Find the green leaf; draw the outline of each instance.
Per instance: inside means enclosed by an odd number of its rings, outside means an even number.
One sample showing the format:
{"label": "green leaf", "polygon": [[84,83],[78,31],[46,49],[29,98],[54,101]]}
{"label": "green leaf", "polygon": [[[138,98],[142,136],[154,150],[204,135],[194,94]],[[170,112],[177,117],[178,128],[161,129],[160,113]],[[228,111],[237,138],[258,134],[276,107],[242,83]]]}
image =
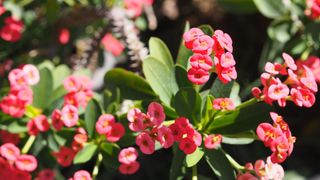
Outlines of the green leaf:
{"label": "green leaf", "polygon": [[55,89],[62,85],[65,78],[69,76],[71,74],[71,70],[65,65],[62,64],[62,65],[57,66],[53,71],[53,80],[54,84],[53,88]]}
{"label": "green leaf", "polygon": [[238,14],[247,14],[256,13],[257,11],[257,9],[254,3],[253,4],[253,0],[218,0],[219,4],[220,5],[224,8],[223,9],[231,13]]}
{"label": "green leaf", "polygon": [[224,112],[213,117],[215,118],[212,121],[212,122],[208,128],[210,131],[224,127],[235,123],[240,111],[238,110],[233,110],[235,111]]}
{"label": "green leaf", "polygon": [[167,105],[170,106],[171,99],[173,96],[178,90],[178,86],[175,79],[174,74],[174,68],[170,69],[162,62],[153,57],[150,56],[143,60],[143,71],[147,80],[155,93],[159,95],[160,99]]}
{"label": "green leaf", "polygon": [[74,158],[73,162],[75,163],[73,164],[77,164],[84,163],[90,160],[95,154],[98,147],[96,144],[89,143],[87,144],[78,152]]}
{"label": "green leaf", "polygon": [[197,148],[196,151],[191,154],[188,154],[185,159],[187,167],[191,167],[197,164],[202,158],[204,154],[203,150],[199,148]]}
{"label": "green leaf", "polygon": [[179,87],[180,88],[189,87],[193,87],[193,85],[189,80],[187,76],[187,72],[185,68],[178,64],[175,67],[175,73],[176,81]]}
{"label": "green leaf", "polygon": [[188,118],[193,122],[199,122],[201,117],[200,118],[201,112],[201,98],[199,94],[192,88],[183,88],[178,91],[174,98],[174,106],[179,116],[182,116]]}
{"label": "green leaf", "polygon": [[48,147],[53,151],[59,151],[59,145],[55,138],[54,139],[54,135],[51,133],[49,133],[46,139],[47,139]]}
{"label": "green leaf", "polygon": [[[193,52],[185,47],[183,37],[181,37],[181,41],[177,57],[176,61],[177,62],[175,63],[180,65],[186,69],[188,66],[188,62],[189,58],[193,53]],[[185,25],[184,32],[184,33],[188,31],[190,29],[190,25],[188,21],[187,21]]]}
{"label": "green leaf", "polygon": [[68,93],[66,89],[65,89],[63,85],[61,85],[55,89],[50,97],[50,104],[51,104],[58,99],[61,98]]}
{"label": "green leaf", "polygon": [[50,106],[50,102],[49,100],[52,95],[53,87],[53,79],[51,71],[47,68],[44,68],[40,70],[40,80],[38,84],[32,87],[33,91],[33,106],[37,107],[38,108],[44,109],[48,107],[49,104]]}
{"label": "green leaf", "polygon": [[94,99],[92,99],[88,104],[86,108],[84,116],[85,118],[85,123],[86,129],[89,135],[89,137],[93,137],[93,135],[95,131],[95,124],[99,117],[102,113],[101,107],[100,106],[98,102]]}
{"label": "green leaf", "polygon": [[284,15],[286,10],[282,0],[253,0],[255,4],[261,13],[265,16],[269,18],[277,18]]}
{"label": "green leaf", "polygon": [[137,100],[146,99],[152,99],[157,98],[155,94],[146,80],[145,80],[141,77],[129,71],[120,68],[116,68],[107,72],[105,76],[105,84],[107,88],[113,91],[114,91],[115,88],[119,88],[122,98],[127,99]]}
{"label": "green leaf", "polygon": [[168,48],[164,42],[160,39],[155,37],[151,37],[153,38],[150,38],[149,43],[150,55],[157,58],[159,60],[164,64],[170,69],[172,69],[174,66],[174,64],[172,56]]}
{"label": "green leaf", "polygon": [[233,82],[230,82],[226,84],[222,83],[217,77],[213,84],[210,90],[210,94],[212,95],[216,98],[229,97],[230,94],[233,86]]}
{"label": "green leaf", "polygon": [[227,158],[224,154],[220,149],[216,150],[205,150],[205,154],[206,160],[208,164],[213,171],[218,177],[221,180],[230,180],[235,179],[235,175],[232,167]]}
{"label": "green leaf", "polygon": [[43,70],[41,69],[47,68],[52,71],[54,69],[54,65],[50,60],[46,60],[42,62],[42,63],[37,66],[39,70]]}
{"label": "green leaf", "polygon": [[178,150],[174,155],[174,157],[172,159],[172,163],[170,169],[170,173],[169,180],[176,180],[182,178],[184,173],[183,172],[183,165],[185,157],[185,155],[182,151]]}
{"label": "green leaf", "polygon": [[230,96],[229,96],[232,101],[233,101],[235,106],[236,106],[240,104],[241,104],[241,99],[239,95],[240,89],[240,85],[236,82],[234,82],[230,93]]}
{"label": "green leaf", "polygon": [[291,32],[291,19],[276,19],[278,20],[274,20],[270,25],[267,30],[269,37],[273,40],[284,43],[291,39],[291,36],[294,35],[295,32]]}
{"label": "green leaf", "polygon": [[101,149],[108,154],[112,156],[113,154],[113,148],[114,146],[112,144],[108,143],[102,143],[100,146]]}
{"label": "green leaf", "polygon": [[7,130],[12,133],[23,133],[28,131],[27,126],[23,123],[16,121],[15,121],[11,123],[7,126]]}
{"label": "green leaf", "polygon": [[205,100],[204,109],[203,107],[202,113],[201,124],[207,124],[212,116],[214,115],[215,111],[213,108],[213,104],[212,103],[214,99],[214,97],[210,95],[209,95],[203,100]]}
{"label": "green leaf", "polygon": [[240,132],[251,130],[255,130],[260,123],[264,122],[269,119],[270,119],[269,114],[273,109],[273,107],[268,105],[264,103],[259,103],[254,105],[243,108],[240,111],[240,113],[234,122],[234,123],[224,127],[218,128],[213,131],[214,133],[229,134],[242,133]]}
{"label": "green leaf", "polygon": [[199,28],[207,35],[212,36],[214,34],[214,30],[213,29],[210,25],[204,24],[205,25],[201,25],[197,28]]}
{"label": "green leaf", "polygon": [[239,145],[249,144],[253,142],[257,137],[254,131],[247,131],[243,132],[235,134],[224,134],[223,136],[223,140],[222,142],[226,144],[230,144]]}

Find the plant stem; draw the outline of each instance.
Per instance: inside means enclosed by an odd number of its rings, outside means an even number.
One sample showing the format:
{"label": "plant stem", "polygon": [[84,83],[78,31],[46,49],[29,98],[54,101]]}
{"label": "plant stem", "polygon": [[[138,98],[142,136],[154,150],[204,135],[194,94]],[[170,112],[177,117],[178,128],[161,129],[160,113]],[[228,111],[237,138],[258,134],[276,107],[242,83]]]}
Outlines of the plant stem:
{"label": "plant stem", "polygon": [[238,109],[244,108],[250,106],[259,102],[260,100],[256,98],[252,98],[244,102],[236,107]]}
{"label": "plant stem", "polygon": [[197,165],[193,165],[195,166],[192,166],[192,180],[198,180],[197,173]]}
{"label": "plant stem", "polygon": [[36,138],[36,136],[32,136],[34,135],[30,136],[24,146],[21,151],[22,153],[23,154],[29,153],[28,152],[33,144]]}
{"label": "plant stem", "polygon": [[92,173],[92,179],[95,180],[99,172],[99,167],[102,161],[103,157],[101,153],[99,153]]}
{"label": "plant stem", "polygon": [[232,166],[237,170],[241,170],[241,171],[245,169],[244,166],[242,166],[227,153],[221,148],[221,150],[225,155],[229,161]]}

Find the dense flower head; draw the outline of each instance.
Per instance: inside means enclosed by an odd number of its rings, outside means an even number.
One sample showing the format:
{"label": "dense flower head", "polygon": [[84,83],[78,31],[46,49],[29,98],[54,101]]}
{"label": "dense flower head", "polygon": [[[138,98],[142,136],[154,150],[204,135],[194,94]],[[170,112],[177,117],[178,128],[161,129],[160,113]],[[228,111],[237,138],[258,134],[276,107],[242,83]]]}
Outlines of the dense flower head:
{"label": "dense flower head", "polygon": [[304,60],[297,60],[296,63],[299,70],[299,73],[297,74],[303,73],[304,69],[303,67],[306,66],[313,74],[317,83],[320,83],[320,58],[315,56],[311,56]]}
{"label": "dense flower head", "polygon": [[49,130],[50,129],[50,125],[45,115],[39,115],[34,118],[28,121],[27,125],[28,129],[28,133],[31,135],[36,135],[40,132],[45,132]]}
{"label": "dense flower head", "polygon": [[62,146],[58,152],[53,152],[52,154],[56,159],[59,164],[64,167],[70,166],[72,164],[74,156],[75,156],[76,152],[72,149],[68,147],[64,146]]}
{"label": "dense flower head", "polygon": [[320,2],[317,0],[306,0],[306,7],[305,14],[312,19],[319,19],[320,15]]}
{"label": "dense flower head", "polygon": [[129,129],[133,131],[138,132],[143,130],[147,127],[146,126],[145,122],[147,117],[146,114],[142,113],[140,109],[136,108],[132,108],[134,109],[129,110],[127,114],[127,118],[129,122]]}
{"label": "dense flower head", "polygon": [[[190,61],[191,67],[188,71],[188,79],[194,84],[200,85],[204,84],[208,81],[210,76],[209,72],[213,72],[217,73],[218,77],[223,83],[227,83],[237,78],[237,73],[235,69],[235,65],[236,63],[232,54],[233,50],[232,41],[231,37],[226,33],[220,30],[216,30],[212,37],[204,34],[201,29],[197,28],[191,28],[190,30],[184,33],[183,37],[185,45],[188,49],[192,50],[195,54],[191,56]],[[209,56],[213,54],[214,56],[214,60]]]}
{"label": "dense flower head", "polygon": [[114,55],[112,56],[120,56],[124,50],[124,48],[125,48],[123,44],[110,33],[108,33],[102,38],[101,43],[104,47],[106,51],[110,52]]}
{"label": "dense flower head", "polygon": [[0,37],[4,40],[10,42],[15,42],[22,38],[21,37],[21,36],[24,26],[23,22],[12,17],[6,17],[4,21],[4,25],[0,30]]}
{"label": "dense flower head", "polygon": [[20,137],[19,134],[11,133],[5,130],[0,130],[0,140],[2,143],[3,144],[7,143],[11,143],[15,145],[18,145],[20,141]]}
{"label": "dense flower head", "polygon": [[230,98],[217,98],[213,100],[213,108],[217,110],[234,110],[235,108],[235,106],[233,102]]}
{"label": "dense flower head", "polygon": [[160,126],[163,122],[164,121],[166,116],[165,115],[164,110],[161,104],[160,104],[156,102],[153,102],[149,104],[148,109],[147,115],[150,120],[151,123],[156,126]]}
{"label": "dense flower head", "polygon": [[258,126],[256,131],[258,138],[262,141],[263,141],[265,146],[270,148],[271,152],[272,150],[271,161],[274,163],[281,163],[291,154],[293,149],[293,145],[295,142],[295,137],[291,135],[291,132],[288,125],[283,119],[283,117],[278,115],[277,113],[271,112],[270,115],[273,120],[273,125],[268,123],[262,123]]}
{"label": "dense flower head", "polygon": [[37,175],[35,179],[36,180],[55,180],[55,172],[53,170],[49,169],[44,169],[40,171]]}
{"label": "dense flower head", "polygon": [[96,123],[96,132],[97,130],[98,134],[105,135],[107,140],[110,142],[116,142],[120,140],[120,138],[124,136],[125,132],[125,130],[122,124],[115,121],[115,117],[113,115],[109,114],[105,114],[101,115]]}
{"label": "dense flower head", "polygon": [[[293,101],[297,106],[311,107],[315,102],[315,94],[318,90],[316,81],[315,76],[317,70],[312,71],[307,65],[309,63],[303,63],[298,61],[297,65],[291,56],[283,52],[282,56],[284,60],[283,64],[276,63],[272,63],[268,62],[265,66],[265,72],[261,74],[260,79],[264,89],[260,90],[257,86],[252,89],[252,94],[257,98],[264,100],[266,103],[271,104],[276,100],[281,107],[286,106],[286,101],[289,100]],[[280,80],[283,79],[283,75],[286,79],[284,82]],[[311,64],[310,67],[314,67]],[[313,62],[310,63],[313,64]],[[314,66],[317,67],[317,65]]]}
{"label": "dense flower head", "polygon": [[78,133],[74,135],[72,145],[71,143],[71,148],[76,152],[80,151],[83,147],[87,141],[88,139],[88,138],[87,134]]}
{"label": "dense flower head", "polygon": [[63,122],[66,127],[72,127],[76,125],[78,121],[79,117],[78,114],[78,110],[75,106],[71,105],[66,105],[62,108],[61,113],[61,118]]}

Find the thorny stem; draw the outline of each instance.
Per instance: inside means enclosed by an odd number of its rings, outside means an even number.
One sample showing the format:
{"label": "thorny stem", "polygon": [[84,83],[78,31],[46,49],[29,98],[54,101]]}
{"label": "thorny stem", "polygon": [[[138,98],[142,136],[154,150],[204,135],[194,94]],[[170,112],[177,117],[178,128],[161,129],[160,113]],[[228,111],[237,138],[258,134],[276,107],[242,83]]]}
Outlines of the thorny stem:
{"label": "thorny stem", "polygon": [[92,173],[92,179],[95,180],[99,172],[99,167],[102,161],[103,157],[101,153],[99,153]]}
{"label": "thorny stem", "polygon": [[192,180],[198,180],[197,173],[197,165],[193,165],[195,166],[192,166]]}
{"label": "thorny stem", "polygon": [[21,151],[22,153],[23,154],[29,153],[28,152],[33,144],[36,138],[36,136],[32,136],[34,135],[30,136],[24,146]]}

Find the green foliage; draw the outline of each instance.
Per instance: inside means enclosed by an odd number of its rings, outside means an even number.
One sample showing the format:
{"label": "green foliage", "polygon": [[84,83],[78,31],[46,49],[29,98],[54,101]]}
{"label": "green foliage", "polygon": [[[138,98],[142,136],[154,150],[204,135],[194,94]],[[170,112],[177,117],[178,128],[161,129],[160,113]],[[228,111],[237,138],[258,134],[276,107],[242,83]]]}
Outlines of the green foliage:
{"label": "green foliage", "polygon": [[187,167],[191,167],[196,165],[202,158],[204,154],[204,151],[200,148],[198,147],[195,152],[191,153],[193,154],[188,154],[185,159],[186,165]]}
{"label": "green foliage", "polygon": [[96,153],[98,147],[97,145],[92,143],[89,143],[87,144],[78,152],[74,158],[74,161],[73,159],[74,164],[79,164],[84,163],[90,160]]}
{"label": "green foliage", "polygon": [[182,179],[183,177],[183,165],[185,157],[185,155],[182,151],[178,150],[177,150],[172,159],[172,161],[170,169],[170,174],[169,179],[172,180]]}
{"label": "green foliage", "polygon": [[265,16],[269,18],[277,18],[283,16],[286,11],[285,12],[285,7],[282,0],[253,0],[255,4],[261,13]]}
{"label": "green foliage", "polygon": [[214,96],[216,98],[230,97],[229,96],[230,94],[233,86],[233,82],[230,82],[226,84],[224,84],[217,78],[214,82],[210,90],[210,94]]}
{"label": "green foliage", "polygon": [[173,59],[170,52],[168,48],[162,40],[158,38],[152,37],[151,39],[150,37],[149,44],[150,54],[151,56],[156,58],[157,59],[161,62],[165,64],[169,69],[171,69],[175,66],[174,65]]}
{"label": "green foliage", "polygon": [[33,93],[33,106],[43,109],[47,108],[50,102],[49,100],[52,94],[53,90],[53,78],[52,73],[48,68],[44,68],[40,70],[40,80],[38,84],[32,87]]}
{"label": "green foliage", "polygon": [[235,175],[232,167],[224,153],[219,149],[217,150],[205,150],[205,154],[206,160],[208,164],[217,177],[221,180],[230,180],[235,179]]}
{"label": "green foliage", "polygon": [[102,114],[102,111],[100,105],[98,101],[94,99],[92,99],[87,105],[84,116],[85,116],[85,123],[86,129],[90,138],[93,137],[95,130],[95,126],[96,122],[101,114]]}

